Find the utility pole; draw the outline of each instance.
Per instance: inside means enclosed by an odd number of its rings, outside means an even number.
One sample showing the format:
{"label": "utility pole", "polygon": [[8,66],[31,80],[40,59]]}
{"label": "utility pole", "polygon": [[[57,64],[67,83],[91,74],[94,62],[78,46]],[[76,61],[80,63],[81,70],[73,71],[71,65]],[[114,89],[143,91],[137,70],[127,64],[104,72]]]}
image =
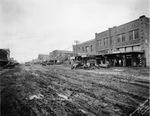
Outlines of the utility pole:
{"label": "utility pole", "polygon": [[79,42],[78,40],[74,40],[76,48],[75,54],[77,58],[78,54],[78,48],[77,47],[79,46],[77,46]]}

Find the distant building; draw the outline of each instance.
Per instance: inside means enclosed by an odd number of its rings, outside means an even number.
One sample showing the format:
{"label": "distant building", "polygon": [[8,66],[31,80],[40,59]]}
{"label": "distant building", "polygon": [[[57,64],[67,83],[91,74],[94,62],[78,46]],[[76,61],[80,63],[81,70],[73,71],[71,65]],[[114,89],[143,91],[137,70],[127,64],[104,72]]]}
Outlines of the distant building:
{"label": "distant building", "polygon": [[107,61],[112,62],[110,63],[114,66],[150,66],[150,58],[149,45],[150,41],[149,40],[150,36],[150,32],[149,28],[150,24],[150,19],[144,16],[142,16],[135,20],[119,26],[114,26],[113,28],[109,28],[108,30],[98,33],[95,34],[95,39],[78,44],[73,46],[73,51],[74,55],[80,55],[80,53],[95,56],[98,60],[99,58],[98,63],[103,62],[101,63],[105,63]]}
{"label": "distant building", "polygon": [[49,56],[50,55],[44,54],[39,54],[38,57],[38,59],[42,61],[46,61],[50,59]]}
{"label": "distant building", "polygon": [[72,56],[73,56],[73,55],[72,51],[60,50],[55,50],[49,53],[50,59],[50,60],[54,60],[61,61],[61,62],[66,61]]}
{"label": "distant building", "polygon": [[8,49],[0,49],[0,61],[8,61],[10,58],[10,50]]}
{"label": "distant building", "polygon": [[84,56],[82,57],[89,55],[87,56],[92,55],[96,55],[96,40],[94,39],[87,41],[79,44],[73,45],[73,52],[75,55],[79,55]]}
{"label": "distant building", "polygon": [[0,66],[3,65],[7,64],[10,59],[10,50],[8,49],[0,49]]}
{"label": "distant building", "polygon": [[40,63],[42,61],[39,59],[33,59],[32,58],[31,63]]}

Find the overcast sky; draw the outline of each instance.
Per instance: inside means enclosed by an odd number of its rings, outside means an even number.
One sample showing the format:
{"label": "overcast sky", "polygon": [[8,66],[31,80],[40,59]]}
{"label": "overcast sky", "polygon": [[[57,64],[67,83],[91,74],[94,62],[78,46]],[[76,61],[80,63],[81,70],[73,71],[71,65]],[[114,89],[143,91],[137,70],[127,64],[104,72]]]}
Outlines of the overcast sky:
{"label": "overcast sky", "polygon": [[129,22],[138,18],[142,15],[149,17],[149,0],[0,0],[0,48],[10,48],[11,53],[11,57],[13,57],[20,62],[28,61],[37,58],[38,54],[48,54],[52,51],[57,49],[68,50],[72,50],[72,45],[74,42],[74,40],[78,40],[81,42],[83,42],[94,38],[95,33],[98,33],[106,30],[111,27],[120,25]]}

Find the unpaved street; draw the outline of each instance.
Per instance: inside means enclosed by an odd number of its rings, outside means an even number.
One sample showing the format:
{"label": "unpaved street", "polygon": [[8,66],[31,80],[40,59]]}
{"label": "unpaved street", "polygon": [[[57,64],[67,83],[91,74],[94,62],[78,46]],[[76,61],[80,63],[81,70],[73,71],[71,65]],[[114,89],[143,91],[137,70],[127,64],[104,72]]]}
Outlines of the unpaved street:
{"label": "unpaved street", "polygon": [[[121,67],[109,68],[108,69],[102,68],[94,70],[82,70],[84,69],[71,70],[69,66],[61,65],[54,65],[46,66],[36,65],[26,66],[22,65],[24,66],[19,66],[13,69],[8,69],[0,70],[0,75],[1,81],[0,85],[1,95],[1,108],[2,116],[65,116],[127,116],[131,113],[143,102],[149,97],[149,73],[148,69],[144,68],[125,68]],[[144,114],[148,116],[148,111]]]}

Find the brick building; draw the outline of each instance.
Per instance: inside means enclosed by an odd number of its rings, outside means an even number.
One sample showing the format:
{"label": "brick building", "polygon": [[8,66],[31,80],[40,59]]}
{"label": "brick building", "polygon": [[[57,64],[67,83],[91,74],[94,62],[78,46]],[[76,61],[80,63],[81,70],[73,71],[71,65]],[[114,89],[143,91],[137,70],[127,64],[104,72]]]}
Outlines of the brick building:
{"label": "brick building", "polygon": [[0,49],[0,66],[7,64],[10,59],[10,50],[8,49]]}
{"label": "brick building", "polygon": [[72,51],[60,50],[55,50],[49,53],[50,59],[51,60],[56,60],[61,62],[66,61],[72,56],[73,56],[73,55]]}
{"label": "brick building", "polygon": [[48,61],[50,59],[49,56],[50,55],[44,54],[39,54],[38,56],[38,60],[43,61]]}
{"label": "brick building", "polygon": [[88,41],[75,45],[73,45],[73,53],[77,55],[85,56],[94,55],[96,54],[96,41],[97,40],[93,39]]}
{"label": "brick building", "polygon": [[[95,39],[82,43],[78,45],[73,46],[73,49],[74,53],[86,53],[87,55],[91,55],[95,56],[95,57],[100,60],[97,60],[98,63],[104,63],[107,61],[109,61],[111,65],[118,66],[150,66],[150,62],[149,55],[150,57],[149,48],[149,38],[150,36],[149,31],[150,19],[144,16],[142,16],[135,20],[119,26],[116,26],[107,30],[103,32],[97,33],[95,35]],[[90,51],[91,49],[92,47],[92,51]]]}

